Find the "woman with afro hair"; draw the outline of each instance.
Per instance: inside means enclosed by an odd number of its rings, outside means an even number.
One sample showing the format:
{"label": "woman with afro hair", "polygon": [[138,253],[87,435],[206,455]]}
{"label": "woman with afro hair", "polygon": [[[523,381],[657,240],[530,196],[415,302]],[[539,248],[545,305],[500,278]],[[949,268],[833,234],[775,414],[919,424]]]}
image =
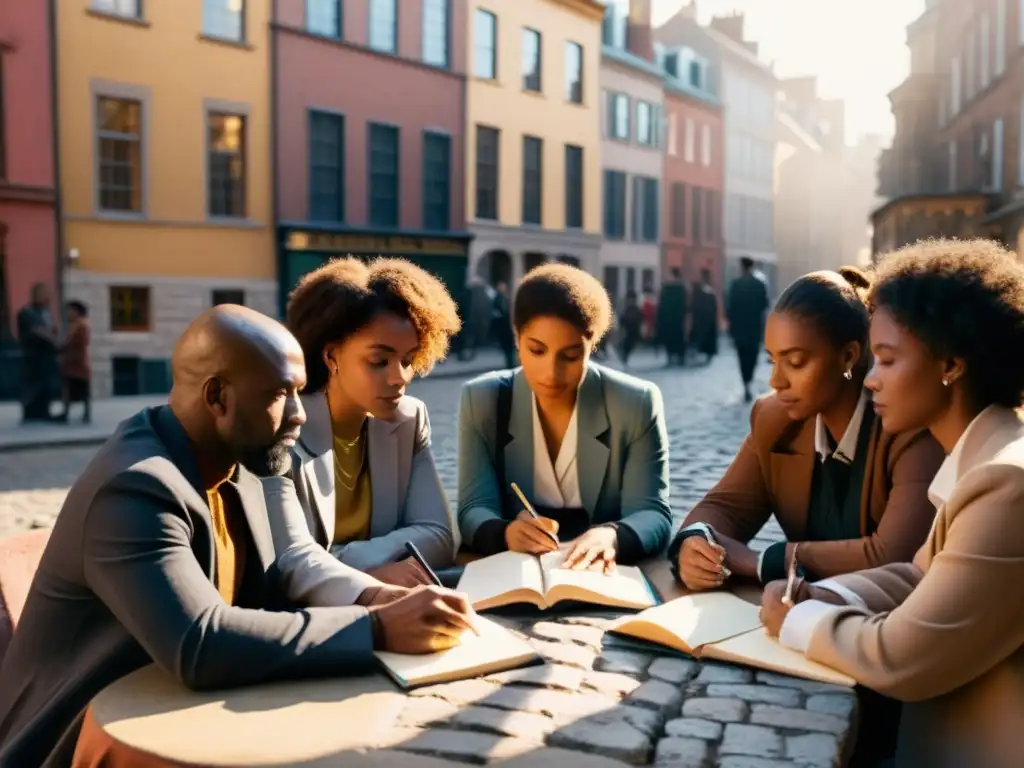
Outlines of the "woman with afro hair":
{"label": "woman with afro hair", "polygon": [[302,402],[308,418],[293,452],[292,478],[314,537],[343,563],[366,572],[384,582],[406,587],[430,582],[429,577],[407,553],[406,542],[413,542],[433,568],[445,568],[455,559],[450,510],[434,461],[428,412],[423,402],[404,393],[414,375],[423,375],[444,357],[460,323],[455,303],[439,279],[404,259],[378,259],[367,263],[352,257],[334,260],[305,275],[291,294],[287,310],[287,325],[303,347],[307,377]]}
{"label": "woman with afro hair", "polygon": [[[508,550],[538,555],[556,550],[562,542],[574,542],[566,557],[569,567],[610,571],[617,562],[632,563],[660,552],[667,544],[670,531],[668,449],[661,393],[654,384],[602,367],[589,359],[608,329],[613,314],[607,292],[592,275],[566,264],[548,264],[530,271],[517,288],[511,317],[522,367],[488,374],[464,384],[459,411],[459,485],[458,518],[463,540],[473,552],[486,555]],[[514,481],[540,515],[537,519],[528,514],[510,487]]]}
{"label": "woman with afro hair", "polygon": [[885,429],[893,434],[926,427],[944,449],[946,457],[928,492],[938,512],[931,533],[912,563],[894,563],[796,588],[792,608],[782,602],[785,585],[776,581],[765,590],[761,617],[768,631],[779,636],[782,644],[849,675],[864,686],[904,702],[894,766],[910,768],[999,768],[1024,765],[1024,540],[1024,425],[1018,412],[1024,402],[1024,264],[995,242],[935,240],[913,245],[883,260],[869,297],[873,310],[869,341],[876,361],[865,382]]}

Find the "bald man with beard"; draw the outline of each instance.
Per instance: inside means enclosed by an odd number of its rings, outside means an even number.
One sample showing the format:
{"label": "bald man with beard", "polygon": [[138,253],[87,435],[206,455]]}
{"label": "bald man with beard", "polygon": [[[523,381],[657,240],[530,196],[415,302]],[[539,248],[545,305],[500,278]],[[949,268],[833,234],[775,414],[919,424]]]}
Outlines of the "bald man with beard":
{"label": "bald man with beard", "polygon": [[297,342],[281,324],[244,307],[221,305],[196,318],[179,340],[172,357],[173,386],[167,406],[146,409],[122,423],[73,485],[57,519],[0,673],[0,766],[70,766],[86,708],[93,697],[113,681],[153,661],[189,688],[214,689],[300,676],[353,674],[371,668],[374,648],[413,653],[449,648],[471,624],[471,611],[463,596],[436,587],[389,587],[338,562],[312,540],[299,505],[283,504],[285,520],[269,520],[262,482],[287,496],[289,452],[305,419],[298,395],[305,382],[304,358]]}

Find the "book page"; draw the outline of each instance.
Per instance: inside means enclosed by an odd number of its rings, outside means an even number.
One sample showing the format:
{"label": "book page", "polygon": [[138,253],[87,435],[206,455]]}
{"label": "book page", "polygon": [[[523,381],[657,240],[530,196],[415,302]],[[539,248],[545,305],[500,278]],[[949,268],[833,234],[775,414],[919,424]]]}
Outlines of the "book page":
{"label": "book page", "polygon": [[[727,592],[707,592],[684,596],[645,611],[635,616],[625,617],[611,626],[608,631],[628,635],[699,655],[701,647],[760,628],[759,608]],[[675,640],[671,643],[665,642],[666,638]]]}
{"label": "book page", "polygon": [[802,654],[783,646],[762,628],[715,643],[704,648],[703,655],[707,658],[713,658],[746,665],[793,676],[826,683],[851,687],[855,685],[855,681],[852,677],[808,659]]}
{"label": "book page", "polygon": [[544,585],[543,576],[536,556],[513,552],[503,552],[467,564],[457,586],[457,590],[465,593],[474,609],[479,610],[519,602],[530,602],[543,607]]}
{"label": "book page", "polygon": [[475,622],[480,631],[479,635],[467,632],[459,645],[447,650],[425,655],[402,654],[384,651],[375,652],[376,657],[403,688],[445,681],[451,681],[518,667],[539,657],[527,642],[501,626],[482,617],[476,615]]}
{"label": "book page", "polygon": [[577,600],[604,605],[642,609],[656,605],[657,601],[640,569],[630,566],[617,566],[612,574],[589,571],[576,571],[563,568],[566,553],[559,551],[540,556],[539,561],[543,572],[548,602],[553,603],[559,600]]}

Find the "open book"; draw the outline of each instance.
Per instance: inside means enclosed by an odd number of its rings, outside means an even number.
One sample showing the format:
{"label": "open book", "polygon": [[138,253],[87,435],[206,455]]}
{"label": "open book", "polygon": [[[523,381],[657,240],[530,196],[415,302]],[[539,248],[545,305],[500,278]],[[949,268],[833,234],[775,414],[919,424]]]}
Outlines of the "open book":
{"label": "open book", "polygon": [[504,552],[466,564],[457,589],[465,593],[474,609],[482,610],[518,603],[530,603],[542,609],[551,607],[560,601],[576,601],[615,607],[642,609],[657,605],[659,601],[639,568],[619,565],[612,574],[587,571],[573,571],[561,567],[566,555],[566,551],[558,551],[539,556],[512,552]]}
{"label": "open book", "polygon": [[481,634],[465,633],[460,644],[450,649],[429,654],[404,654],[378,650],[375,655],[388,674],[404,689],[480,676],[541,662],[541,658],[525,640],[499,625],[477,615],[474,620]]}
{"label": "open book", "polygon": [[727,592],[707,592],[684,596],[636,615],[624,617],[609,627],[608,631],[661,645],[700,658],[708,658],[749,666],[816,681],[852,687],[856,681],[847,675],[807,659],[804,655],[784,647],[774,638],[770,637],[761,625],[758,607]]}

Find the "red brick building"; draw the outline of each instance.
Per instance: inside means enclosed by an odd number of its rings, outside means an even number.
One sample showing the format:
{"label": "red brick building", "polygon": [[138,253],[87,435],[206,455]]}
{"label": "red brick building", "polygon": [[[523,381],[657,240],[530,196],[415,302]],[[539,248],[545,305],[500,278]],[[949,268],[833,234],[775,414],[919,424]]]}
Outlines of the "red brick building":
{"label": "red brick building", "polygon": [[53,310],[57,316],[58,242],[55,209],[55,176],[50,3],[37,0],[33,2],[6,2],[0,18],[0,346],[10,342],[15,314],[29,299],[30,288],[34,283],[43,282],[51,286],[55,304]]}
{"label": "red brick building", "polygon": [[276,0],[274,31],[275,164],[280,247],[279,280],[283,299],[300,276],[336,254],[406,256],[439,275],[454,292],[465,284],[469,236],[465,232],[464,149],[467,0],[431,0],[412,2],[373,2],[369,0]]}
{"label": "red brick building", "polygon": [[1024,143],[1021,139],[1024,120],[1024,19],[1021,3],[1008,0],[978,0],[968,3],[927,1],[925,13],[908,27],[908,44],[911,54],[911,74],[890,96],[897,125],[893,146],[883,154],[879,169],[879,193],[889,200],[871,215],[874,228],[873,251],[876,255],[929,236],[993,237],[1020,253],[1024,252],[1021,235],[1024,222]]}
{"label": "red brick building", "polygon": [[663,265],[664,275],[668,276],[673,268],[679,268],[687,286],[699,279],[701,268],[711,268],[714,283],[720,294],[724,288],[723,260],[724,238],[723,234],[724,140],[721,104],[712,93],[690,79],[691,68],[687,66],[681,77],[665,75],[665,120],[666,130],[663,181]]}

